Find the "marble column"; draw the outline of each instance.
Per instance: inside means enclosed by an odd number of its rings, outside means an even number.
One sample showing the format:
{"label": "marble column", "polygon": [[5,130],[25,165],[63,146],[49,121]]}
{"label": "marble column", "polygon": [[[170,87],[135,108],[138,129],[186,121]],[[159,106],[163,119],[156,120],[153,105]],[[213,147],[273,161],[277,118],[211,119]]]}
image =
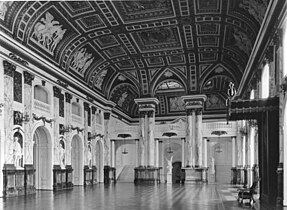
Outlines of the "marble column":
{"label": "marble column", "polygon": [[115,167],[115,140],[111,140],[111,167]]}
{"label": "marble column", "polygon": [[155,143],[154,136],[155,118],[155,112],[153,109],[152,111],[148,111],[148,129],[147,127],[148,133],[148,167],[154,167],[155,165]]}
{"label": "marble column", "polygon": [[[67,127],[71,125],[72,112],[71,109],[71,102],[72,96],[71,94],[66,92],[65,95],[65,106],[64,104],[65,110],[65,127]],[[71,165],[71,141],[72,141],[71,137],[70,132],[65,132],[66,144],[66,165]]]}
{"label": "marble column", "polygon": [[202,135],[202,109],[197,109],[196,114],[196,123],[197,127],[196,131],[197,135],[196,141],[197,147],[196,146],[197,150],[196,153],[197,157],[196,160],[197,160],[195,164],[196,166],[201,167],[203,166],[202,159],[202,140],[203,142]]}
{"label": "marble column", "polygon": [[159,139],[156,138],[155,141],[155,167],[159,167]]}
{"label": "marble column", "polygon": [[[54,105],[54,141],[54,165],[60,165],[61,167],[61,161],[59,155],[60,148],[59,147],[59,110],[59,100],[61,92],[61,89],[56,86],[53,86]],[[66,153],[66,141],[65,143],[65,156],[68,155]],[[65,162],[66,160],[66,156],[65,158]],[[66,163],[65,164],[66,166]]]}
{"label": "marble column", "polygon": [[182,163],[182,167],[184,167],[185,159],[185,138],[181,138],[182,146],[182,157],[181,155]]}
{"label": "marble column", "polygon": [[160,153],[159,158],[160,156],[159,160],[160,174],[160,179],[162,183],[165,182],[165,175],[164,160],[164,145],[162,140],[159,140],[159,148],[160,150],[159,155]]}
{"label": "marble column", "polygon": [[237,175],[236,160],[236,138],[234,135],[232,138],[232,167],[231,169],[232,173],[231,180],[231,184],[236,184],[237,182]]}
{"label": "marble column", "polygon": [[154,137],[155,117],[155,109],[158,103],[159,103],[158,99],[154,98],[138,98],[140,99],[135,99],[135,103],[138,105],[139,109],[140,116],[139,121],[140,139],[139,143],[140,163],[140,167],[135,168],[135,184],[150,182],[154,183],[158,183],[160,180],[159,168],[156,166],[158,161],[155,155],[155,141]]}
{"label": "marble column", "polygon": [[10,152],[11,146],[13,142],[13,125],[14,127],[13,118],[13,79],[14,73],[16,69],[16,66],[9,62],[4,60],[3,62],[4,70],[4,113],[3,115],[5,116],[4,125],[5,130],[4,131],[4,144],[5,150],[4,154],[5,158],[5,164],[12,164],[14,163],[13,158],[13,153]]}
{"label": "marble column", "polygon": [[[4,94],[5,96],[4,91],[0,91],[0,166],[2,169],[5,162],[5,155],[4,157],[5,151],[5,131],[4,122],[5,124],[4,101],[5,101]],[[0,90],[4,90],[5,89],[4,74],[4,64],[2,59],[0,56]],[[1,175],[0,178],[0,189],[3,189],[3,175]],[[4,196],[3,195],[3,190],[1,190],[0,197]]]}
{"label": "marble column", "polygon": [[135,149],[136,158],[135,156],[136,160],[136,167],[139,167],[139,139],[135,139],[135,143],[136,147],[135,145],[136,151]]}
{"label": "marble column", "polygon": [[104,128],[105,132],[104,137],[104,165],[106,166],[110,166],[110,147],[109,149],[110,141],[110,136],[109,132],[110,128],[110,114],[112,113],[108,112],[105,112],[104,115]]}
{"label": "marble column", "polygon": [[32,82],[34,79],[34,75],[26,71],[24,71],[24,115],[28,115],[30,120],[24,124],[25,136],[25,148],[26,152],[24,152],[25,157],[24,158],[25,163],[23,164],[28,164],[32,165],[33,163],[33,145],[32,126],[32,103],[33,99],[32,90]]}
{"label": "marble column", "polygon": [[203,160],[203,167],[206,168],[208,167],[208,160],[207,147],[207,143],[208,139],[205,137],[204,136],[203,143],[203,155],[204,153]]}
{"label": "marble column", "polygon": [[88,146],[90,138],[89,140],[88,137],[88,122],[90,119],[89,120],[90,114],[89,115],[90,109],[90,105],[87,103],[85,102],[83,103],[84,107],[84,132],[83,130],[84,136],[83,134],[84,138],[84,148],[85,146],[84,151],[84,164],[85,166],[83,167],[89,167],[88,158]]}
{"label": "marble column", "polygon": [[[96,114],[97,108],[93,106],[91,108],[92,113],[91,117],[92,115],[91,125],[92,129],[91,130],[91,134],[92,136],[96,135]],[[96,137],[92,138],[91,146],[92,152],[92,166],[95,167],[96,167],[96,138],[94,138]]]}
{"label": "marble column", "polygon": [[182,96],[183,101],[184,101],[187,114],[187,119],[186,138],[187,146],[186,167],[182,169],[186,170],[185,171],[185,182],[199,182],[197,181],[206,182],[207,180],[206,171],[202,166],[202,154],[199,155],[199,152],[202,153],[201,145],[202,137],[202,114],[201,110],[202,110],[204,106],[204,102],[206,101],[206,95],[189,95],[187,96]]}

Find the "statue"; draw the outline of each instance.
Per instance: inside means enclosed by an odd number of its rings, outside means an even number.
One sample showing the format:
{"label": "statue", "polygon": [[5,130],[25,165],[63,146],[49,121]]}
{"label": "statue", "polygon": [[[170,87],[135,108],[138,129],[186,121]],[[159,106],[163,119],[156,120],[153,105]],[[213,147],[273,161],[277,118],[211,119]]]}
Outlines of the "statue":
{"label": "statue", "polygon": [[59,151],[59,155],[60,165],[62,169],[65,168],[65,148],[64,143],[61,139],[60,144]]}
{"label": "statue", "polygon": [[92,158],[91,147],[89,144],[88,149],[87,156],[88,164],[89,168],[92,168]]}
{"label": "statue", "polygon": [[210,170],[210,174],[215,174],[215,160],[212,156],[211,158]]}
{"label": "statue", "polygon": [[170,160],[166,159],[167,161],[168,166],[167,164],[168,174],[171,174],[172,172],[172,168],[173,168],[172,164],[173,156],[171,156]]}
{"label": "statue", "polygon": [[18,136],[14,136],[14,138],[13,142],[11,146],[11,150],[13,159],[13,162],[16,168],[21,168],[21,161],[23,153],[22,148],[19,142],[19,138]]}

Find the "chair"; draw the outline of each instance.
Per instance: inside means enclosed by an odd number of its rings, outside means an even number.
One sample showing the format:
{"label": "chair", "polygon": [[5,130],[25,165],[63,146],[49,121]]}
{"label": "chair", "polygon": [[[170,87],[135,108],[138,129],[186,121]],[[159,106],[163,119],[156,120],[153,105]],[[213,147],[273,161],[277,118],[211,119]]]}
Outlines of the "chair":
{"label": "chair", "polygon": [[238,189],[238,196],[237,201],[242,204],[244,199],[249,199],[250,205],[253,205],[255,202],[255,200],[253,196],[255,193],[256,188],[258,183],[260,180],[259,178],[255,180],[254,181],[251,187],[249,188],[242,188]]}

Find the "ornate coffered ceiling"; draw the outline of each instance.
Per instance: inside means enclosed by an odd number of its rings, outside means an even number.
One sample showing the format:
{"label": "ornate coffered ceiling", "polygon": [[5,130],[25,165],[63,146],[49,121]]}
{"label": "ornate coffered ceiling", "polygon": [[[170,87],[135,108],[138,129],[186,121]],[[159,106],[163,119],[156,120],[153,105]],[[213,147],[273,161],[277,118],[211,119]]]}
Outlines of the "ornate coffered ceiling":
{"label": "ornate coffered ceiling", "polygon": [[[160,103],[157,109],[157,116],[185,114],[181,95],[206,94],[207,98],[204,113],[211,114],[225,113],[226,92],[229,82],[233,82],[237,88],[251,52],[268,4],[268,0],[137,0],[119,1],[54,1],[46,2],[42,1],[0,2],[0,16],[1,30],[48,61],[79,80],[97,93],[116,103],[118,108],[132,117],[137,115],[137,107],[133,99],[141,97],[157,97]],[[183,88],[176,90],[156,91],[165,81],[171,81],[179,84]]]}

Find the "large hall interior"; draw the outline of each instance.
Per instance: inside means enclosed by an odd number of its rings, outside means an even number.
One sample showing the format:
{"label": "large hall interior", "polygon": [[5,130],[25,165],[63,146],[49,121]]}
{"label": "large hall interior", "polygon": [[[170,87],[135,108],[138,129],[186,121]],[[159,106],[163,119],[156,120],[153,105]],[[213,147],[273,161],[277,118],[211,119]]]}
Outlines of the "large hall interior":
{"label": "large hall interior", "polygon": [[244,209],[250,207],[263,210],[287,208],[287,2],[282,0],[95,0],[91,1],[0,1],[0,208],[7,209],[217,209]]}

